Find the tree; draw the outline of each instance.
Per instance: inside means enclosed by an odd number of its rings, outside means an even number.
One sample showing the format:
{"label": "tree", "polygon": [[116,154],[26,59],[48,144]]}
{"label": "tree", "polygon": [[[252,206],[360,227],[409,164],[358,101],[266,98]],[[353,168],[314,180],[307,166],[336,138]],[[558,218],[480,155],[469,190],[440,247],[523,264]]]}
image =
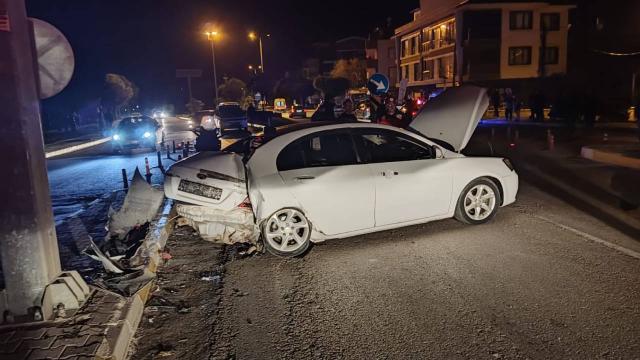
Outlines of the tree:
{"label": "tree", "polygon": [[320,91],[325,99],[332,99],[340,96],[344,96],[349,87],[350,83],[348,79],[341,77],[332,78],[327,77],[319,76],[314,79],[313,85],[316,89]]}
{"label": "tree", "polygon": [[242,81],[236,78],[231,78],[226,80],[224,84],[220,85],[218,89],[218,95],[221,101],[239,102],[240,103],[246,95],[247,89],[246,84]]}
{"label": "tree", "polygon": [[357,88],[366,86],[367,79],[366,76],[366,60],[354,58],[349,60],[343,59],[338,60],[334,66],[333,70],[331,72],[331,76],[335,78],[341,77],[349,80],[352,88]]}
{"label": "tree", "polygon": [[124,76],[119,74],[107,73],[105,77],[101,99],[101,103],[108,121],[112,122],[119,117],[120,110],[138,95],[139,90],[136,85]]}
{"label": "tree", "polygon": [[287,71],[284,78],[280,79],[275,85],[273,90],[274,98],[284,98],[290,101],[295,100],[299,103],[302,104],[305,98],[306,98],[314,93],[314,89],[311,81],[302,77],[301,74],[296,73],[292,74]]}

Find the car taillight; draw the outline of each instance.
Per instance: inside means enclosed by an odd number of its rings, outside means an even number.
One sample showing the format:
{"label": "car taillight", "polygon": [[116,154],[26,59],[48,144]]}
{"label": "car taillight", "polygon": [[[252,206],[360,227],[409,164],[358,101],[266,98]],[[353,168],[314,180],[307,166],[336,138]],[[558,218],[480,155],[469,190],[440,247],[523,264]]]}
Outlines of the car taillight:
{"label": "car taillight", "polygon": [[241,208],[252,209],[252,206],[249,197],[247,196],[243,202],[242,202],[236,207]]}

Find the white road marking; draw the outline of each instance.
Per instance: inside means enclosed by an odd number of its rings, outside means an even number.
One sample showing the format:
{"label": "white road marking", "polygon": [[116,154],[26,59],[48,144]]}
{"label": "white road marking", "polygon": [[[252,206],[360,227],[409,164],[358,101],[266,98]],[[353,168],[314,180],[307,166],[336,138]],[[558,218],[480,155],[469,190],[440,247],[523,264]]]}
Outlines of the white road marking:
{"label": "white road marking", "polygon": [[560,223],[545,217],[537,215],[532,215],[539,219],[549,223],[564,230],[571,232],[585,239],[599,244],[615,250],[620,252],[624,254],[635,258],[640,260],[640,253],[637,252],[624,247],[613,243],[593,235],[584,232],[567,225]]}
{"label": "white road marking", "polygon": [[53,151],[46,152],[44,157],[48,159],[53,157],[62,155],[77,151],[105,143],[111,140],[111,137],[108,137],[101,139],[84,143]]}

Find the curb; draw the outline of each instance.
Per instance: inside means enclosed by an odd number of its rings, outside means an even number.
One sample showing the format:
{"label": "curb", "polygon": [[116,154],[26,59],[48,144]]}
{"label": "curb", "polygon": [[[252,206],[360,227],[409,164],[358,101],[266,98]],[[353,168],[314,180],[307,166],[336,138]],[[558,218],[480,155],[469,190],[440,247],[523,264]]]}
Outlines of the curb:
{"label": "curb", "polygon": [[640,158],[634,158],[626,156],[616,152],[608,151],[588,146],[583,146],[581,149],[581,157],[595,161],[630,168],[636,169],[640,169]]}
{"label": "curb", "polygon": [[[122,360],[126,359],[132,341],[142,318],[145,305],[149,299],[155,286],[155,280],[152,280],[138,291],[135,295],[127,299],[122,311],[125,315],[119,322],[114,333],[107,336],[110,353],[105,359]],[[142,257],[148,259],[145,270],[155,274],[162,259],[161,253],[174,226],[173,207],[173,200],[165,199],[160,212],[153,223],[146,237],[142,246]]]}

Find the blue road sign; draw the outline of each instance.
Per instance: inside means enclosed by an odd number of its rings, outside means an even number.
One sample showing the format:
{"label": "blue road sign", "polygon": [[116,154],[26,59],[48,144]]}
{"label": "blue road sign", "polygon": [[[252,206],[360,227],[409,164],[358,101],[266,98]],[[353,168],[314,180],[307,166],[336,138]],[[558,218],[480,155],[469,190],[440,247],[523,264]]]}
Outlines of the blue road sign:
{"label": "blue road sign", "polygon": [[389,82],[388,78],[384,75],[379,73],[376,73],[371,76],[368,81],[367,86],[372,95],[381,95],[387,93],[389,89]]}

